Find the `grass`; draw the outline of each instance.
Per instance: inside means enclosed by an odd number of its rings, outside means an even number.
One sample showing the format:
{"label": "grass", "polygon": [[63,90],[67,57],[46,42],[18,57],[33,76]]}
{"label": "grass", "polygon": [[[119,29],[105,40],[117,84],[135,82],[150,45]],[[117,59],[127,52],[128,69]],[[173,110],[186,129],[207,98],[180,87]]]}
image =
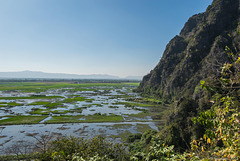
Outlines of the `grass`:
{"label": "grass", "polygon": [[68,111],[70,113],[75,113],[73,112],[82,113],[82,111],[83,107],[77,107],[79,108],[75,108]]}
{"label": "grass", "polygon": [[54,114],[65,114],[69,112],[69,110],[61,111],[63,110],[53,110],[55,111],[50,111]]}
{"label": "grass", "polygon": [[[132,134],[130,131],[126,130],[125,129],[122,133],[121,130],[118,135],[112,135],[109,137],[114,138],[122,138],[120,139],[124,142],[126,142],[129,135],[133,135]],[[136,126],[138,133],[144,133],[146,130],[151,129],[153,129],[147,124],[139,124],[139,122]],[[127,129],[129,128],[133,125],[129,124],[116,124],[112,126],[114,127],[112,128],[119,129],[119,128],[122,129],[120,128]]]}
{"label": "grass", "polygon": [[27,105],[42,105],[47,108],[52,109],[59,107],[64,107],[64,106],[62,102],[52,102],[54,103],[49,102],[45,102],[39,101],[41,102],[34,102]]}
{"label": "grass", "polygon": [[139,83],[124,83],[122,84],[133,86],[139,86],[141,84]]}
{"label": "grass", "polygon": [[142,133],[148,130],[148,129],[152,129],[151,128],[148,124],[139,124],[139,123],[135,126],[137,127],[137,131]]}
{"label": "grass", "polygon": [[86,117],[86,121],[89,122],[116,122],[123,121],[123,120],[122,116],[116,115],[107,116],[103,115],[94,115],[90,116],[84,116]]}
{"label": "grass", "polygon": [[116,129],[120,128],[127,129],[128,129],[134,125],[130,124],[114,124],[112,127]]}
{"label": "grass", "polygon": [[142,98],[142,101],[155,104],[162,104],[163,103],[162,100],[159,100],[151,98]]}
{"label": "grass", "polygon": [[64,123],[68,122],[69,123],[74,122],[78,122],[81,117],[82,119],[82,115],[74,116],[67,115],[63,116],[52,116],[52,118],[44,123]]}
{"label": "grass", "polygon": [[7,102],[9,103],[5,102],[1,102],[0,105],[0,107],[8,107],[8,108],[17,106],[21,106],[24,105],[19,103],[13,102]]}
{"label": "grass", "polygon": [[[98,91],[96,89],[82,88],[75,87],[77,88],[66,89],[62,89],[62,91],[69,91],[73,92],[82,91]],[[78,96],[80,96],[79,94]],[[73,96],[74,96],[74,95],[73,94]],[[75,94],[75,96],[76,96],[76,95]]]}
{"label": "grass", "polygon": [[142,107],[154,107],[157,105],[147,104],[139,103],[125,102],[119,102],[115,104],[122,104],[126,106],[127,107],[137,107],[135,106]]}
{"label": "grass", "polygon": [[123,95],[113,95],[109,98],[112,99],[122,98],[129,99],[127,98],[131,98],[133,97],[125,94]]}
{"label": "grass", "polygon": [[24,104],[14,102],[10,102],[9,101],[8,106],[20,106]]}
{"label": "grass", "polygon": [[34,102],[27,105],[43,105],[44,106],[50,103],[51,102],[45,102],[39,101],[41,102]]}
{"label": "grass", "polygon": [[57,110],[43,109],[36,109],[33,111],[29,112],[30,114],[45,115],[49,115],[50,113],[57,114],[65,114],[71,111],[67,110],[63,110],[65,111],[61,110]]}
{"label": "grass", "polygon": [[0,91],[11,91],[16,90],[24,92],[43,92],[47,90],[65,88],[74,88],[72,89],[65,89],[63,90],[78,91],[92,91],[96,90],[94,88],[88,89],[90,87],[95,87],[93,86],[99,87],[97,86],[114,87],[133,86],[137,86],[140,84],[138,83],[85,83],[77,84],[62,82],[55,82],[51,83],[41,82],[11,82],[13,83],[6,82],[2,82],[4,83],[0,83]]}
{"label": "grass", "polygon": [[[0,82],[0,91],[15,91],[20,93],[23,92],[33,92],[37,94],[26,97],[0,97],[0,107],[11,107],[23,105],[14,101],[9,103],[1,102],[1,100],[7,100],[30,99],[48,99],[48,101],[44,101],[44,100],[27,104],[30,105],[40,105],[45,107],[48,109],[35,109],[29,114],[38,115],[49,115],[50,113],[57,114],[64,114],[74,112],[81,113],[84,107],[76,107],[75,109],[67,110],[58,110],[54,108],[60,107],[64,107],[64,103],[71,103],[80,101],[93,102],[95,99],[88,99],[79,95],[69,95],[69,98],[65,98],[61,96],[56,95],[52,96],[39,95],[38,92],[43,92],[49,90],[61,89],[63,91],[98,91],[99,95],[106,93],[113,89],[119,89],[124,86],[128,89],[132,89],[134,85],[134,87],[139,85],[139,83],[85,83],[77,84],[62,82],[58,83],[26,82],[18,82],[6,83]],[[109,116],[106,115],[96,114],[97,115],[85,116],[80,115],[76,116],[65,115],[59,116],[53,116],[51,120],[48,121],[48,123],[53,123],[76,122],[118,122],[123,121],[122,116],[113,115]],[[11,117],[4,120],[0,120],[0,124],[17,124],[34,123],[38,123],[47,116],[9,116]],[[127,106],[134,106],[149,107],[152,105],[148,105],[137,103],[128,103],[122,102],[118,104],[124,104]],[[92,103],[86,106],[86,108],[93,106],[93,105],[98,107],[103,106],[102,104]],[[64,98],[63,100],[53,100],[58,98]],[[101,92],[97,89],[106,90]],[[121,97],[129,97],[126,95],[122,96],[118,96]],[[117,106],[110,106],[113,108],[117,108]],[[118,92],[121,93],[120,89]]]}
{"label": "grass", "polygon": [[91,101],[95,99],[87,99],[84,97],[76,97],[72,98],[67,98],[61,102],[68,103],[80,101]]}
{"label": "grass", "polygon": [[135,97],[126,99],[128,101],[136,102],[149,104],[162,105],[164,104],[162,100],[156,100],[158,99],[143,97],[145,98],[133,98]]}
{"label": "grass", "polygon": [[52,119],[49,120],[44,123],[73,123],[84,122],[82,123],[87,122],[118,122],[123,121],[123,120],[122,116],[116,115],[109,116],[103,115],[97,115],[85,116],[81,115],[75,116],[66,115],[64,116],[53,116]]}
{"label": "grass", "polygon": [[9,100],[24,99],[52,99],[61,98],[65,98],[61,96],[46,96],[38,95],[40,96],[34,95],[36,96],[22,97],[0,97],[0,100]]}
{"label": "grass", "polygon": [[38,123],[47,117],[48,116],[14,116],[7,118],[8,119],[0,120],[0,125],[6,125],[21,124],[34,124]]}
{"label": "grass", "polygon": [[35,109],[35,110],[28,113],[32,114],[45,115],[49,115],[50,111],[49,109]]}
{"label": "grass", "polygon": [[151,116],[152,114],[148,111],[144,111],[142,112],[141,112],[137,114],[128,114],[128,116],[132,117],[143,118],[147,116]]}
{"label": "grass", "polygon": [[127,130],[123,130],[125,131],[118,134],[120,135],[112,135],[109,137],[114,138],[119,138],[123,141],[126,141],[129,135],[133,134]]}
{"label": "grass", "polygon": [[50,108],[48,109],[53,109],[59,107],[64,107],[63,103],[59,102],[53,102],[55,103],[50,103],[45,105],[45,107]]}

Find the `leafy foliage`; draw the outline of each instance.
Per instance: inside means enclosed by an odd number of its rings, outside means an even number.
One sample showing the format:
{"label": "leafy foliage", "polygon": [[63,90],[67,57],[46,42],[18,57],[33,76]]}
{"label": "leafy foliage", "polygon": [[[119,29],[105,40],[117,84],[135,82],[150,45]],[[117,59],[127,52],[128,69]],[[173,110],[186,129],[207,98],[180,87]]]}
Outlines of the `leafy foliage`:
{"label": "leafy foliage", "polygon": [[[218,80],[218,84],[208,84],[202,81],[202,87],[208,91],[214,93],[212,97],[214,103],[211,109],[203,112],[197,117],[193,119],[194,122],[198,122],[206,127],[206,132],[200,140],[193,140],[191,146],[196,155],[201,157],[205,157],[210,156],[215,158],[236,159],[240,159],[240,134],[239,136],[240,126],[239,122],[240,118],[240,73],[240,52],[234,54],[227,46],[226,51],[232,61],[231,63],[225,63],[221,69],[221,74]],[[208,88],[213,86],[216,88]]]}
{"label": "leafy foliage", "polygon": [[39,153],[39,159],[42,160],[77,160],[129,160],[129,156],[127,151],[126,151],[124,146],[121,144],[114,144],[106,140],[102,137],[101,136],[95,137],[91,139],[87,139],[72,137],[65,137],[59,138],[51,142],[48,149]]}

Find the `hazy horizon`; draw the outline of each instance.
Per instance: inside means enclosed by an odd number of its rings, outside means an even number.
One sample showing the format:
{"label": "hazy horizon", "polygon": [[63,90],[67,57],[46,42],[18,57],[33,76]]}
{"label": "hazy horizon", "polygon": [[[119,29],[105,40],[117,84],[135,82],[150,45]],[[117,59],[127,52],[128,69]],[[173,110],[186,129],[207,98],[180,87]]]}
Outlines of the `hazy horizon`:
{"label": "hazy horizon", "polygon": [[[86,74],[77,74],[69,73],[53,72],[36,71],[27,70],[23,70],[25,71],[13,71],[7,72],[9,71],[3,71],[5,72],[0,71],[0,78],[42,78],[40,77],[31,77],[31,74],[51,74],[49,75],[54,74],[60,74],[58,75],[59,79],[61,79],[61,77],[59,77],[59,76],[63,75],[69,75],[68,77],[70,78],[71,75],[86,76],[94,76],[94,75],[98,77],[103,76],[107,76],[112,77],[110,78],[116,77],[117,80],[117,77],[121,79],[132,77],[133,77],[133,79],[140,77],[142,77],[144,76],[130,75],[122,77],[114,75],[104,74],[96,74],[94,73],[90,74],[92,73]],[[6,74],[9,75],[10,73],[11,77],[7,77],[7,76],[2,77],[2,74]],[[11,74],[15,74],[16,73],[19,75],[15,76]],[[28,76],[26,77],[22,77],[23,76]],[[21,75],[21,73],[23,74],[25,75]],[[20,75],[21,77],[19,77]]]}
{"label": "hazy horizon", "polygon": [[167,44],[174,36],[178,34],[188,18],[195,14],[205,11],[207,7],[213,1],[207,0],[196,1],[186,0],[178,1],[170,0],[166,1],[146,0],[63,0],[51,0],[47,1],[37,0],[0,0],[0,53],[1,59],[0,68],[0,72],[33,71],[39,71],[49,73],[60,73],[86,75],[93,74],[104,74],[122,77],[131,76],[143,76],[156,66],[160,59]]}

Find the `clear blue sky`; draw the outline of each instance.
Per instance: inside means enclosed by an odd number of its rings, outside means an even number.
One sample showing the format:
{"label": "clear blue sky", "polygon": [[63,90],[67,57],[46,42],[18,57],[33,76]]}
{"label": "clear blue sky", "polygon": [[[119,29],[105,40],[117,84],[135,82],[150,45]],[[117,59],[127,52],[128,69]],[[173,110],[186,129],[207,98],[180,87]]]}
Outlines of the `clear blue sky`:
{"label": "clear blue sky", "polygon": [[204,12],[212,0],[0,0],[0,72],[9,71],[18,71],[27,70],[57,73],[88,74],[109,74],[123,77],[128,75],[135,76],[142,76],[150,72],[156,65],[159,61],[161,57],[166,45],[174,36],[178,34],[189,17],[197,13]]}

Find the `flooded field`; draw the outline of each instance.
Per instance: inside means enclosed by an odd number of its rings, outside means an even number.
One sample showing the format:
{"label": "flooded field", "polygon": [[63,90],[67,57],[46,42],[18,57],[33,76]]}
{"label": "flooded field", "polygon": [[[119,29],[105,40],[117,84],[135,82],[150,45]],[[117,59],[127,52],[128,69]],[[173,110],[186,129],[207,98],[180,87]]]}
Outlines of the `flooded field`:
{"label": "flooded field", "polygon": [[12,145],[17,142],[21,142],[25,141],[32,142],[36,141],[36,137],[39,137],[43,135],[51,135],[55,137],[60,136],[70,135],[78,137],[84,137],[89,138],[98,135],[103,135],[109,138],[117,140],[125,137],[130,134],[142,132],[148,129],[159,129],[155,124],[161,122],[156,115],[156,109],[159,109],[159,102],[155,102],[147,101],[142,98],[136,93],[132,92],[132,89],[136,88],[138,84],[136,83],[87,83],[83,84],[63,83],[2,83],[0,86],[0,145],[3,149]]}

